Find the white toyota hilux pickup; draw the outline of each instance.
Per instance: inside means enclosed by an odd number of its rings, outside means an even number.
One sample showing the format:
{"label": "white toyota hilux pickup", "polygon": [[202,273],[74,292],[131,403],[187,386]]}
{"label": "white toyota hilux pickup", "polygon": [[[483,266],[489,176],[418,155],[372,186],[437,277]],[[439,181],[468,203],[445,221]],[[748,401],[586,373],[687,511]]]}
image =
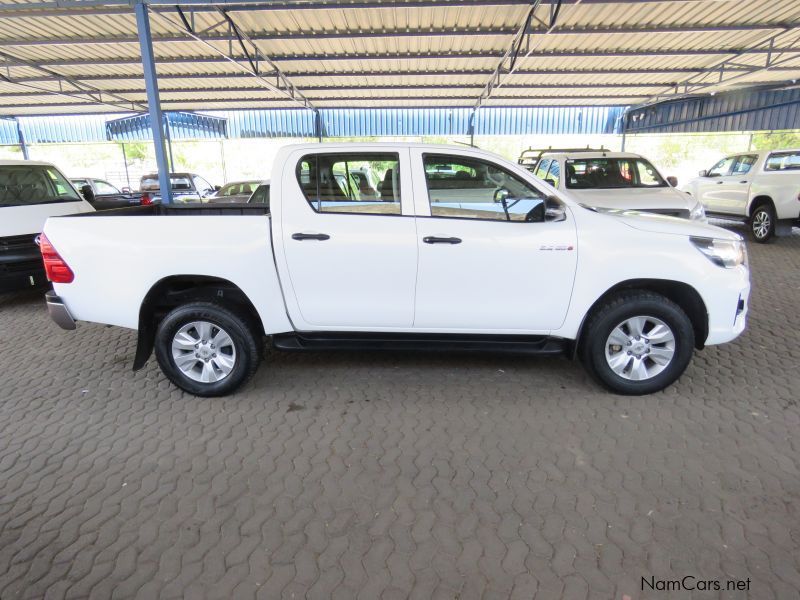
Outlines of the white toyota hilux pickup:
{"label": "white toyota hilux pickup", "polygon": [[[46,297],[50,314],[59,325],[72,330],[79,319],[139,330],[134,370],[144,365],[153,350],[163,371],[174,384],[194,394],[208,396],[231,393],[257,370],[265,336],[280,350],[364,348],[448,351],[478,350],[578,356],[598,381],[619,394],[654,393],[675,381],[686,368],[695,348],[731,341],[744,330],[750,286],[745,246],[739,235],[713,226],[660,215],[632,213],[606,214],[580,206],[519,166],[485,151],[461,147],[371,143],[286,146],[274,162],[270,205],[144,206],[48,220],[40,246],[54,290]],[[352,173],[375,173],[372,185]]]}

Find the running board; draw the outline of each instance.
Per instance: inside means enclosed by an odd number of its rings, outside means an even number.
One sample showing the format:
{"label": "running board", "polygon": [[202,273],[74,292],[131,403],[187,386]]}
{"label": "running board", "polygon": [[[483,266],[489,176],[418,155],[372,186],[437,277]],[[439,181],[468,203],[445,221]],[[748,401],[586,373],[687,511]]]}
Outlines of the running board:
{"label": "running board", "polygon": [[410,334],[347,332],[299,332],[272,335],[273,348],[284,351],[325,350],[366,350],[457,352],[480,352],[543,355],[562,355],[571,348],[571,340],[546,336],[516,335],[430,334],[426,333]]}

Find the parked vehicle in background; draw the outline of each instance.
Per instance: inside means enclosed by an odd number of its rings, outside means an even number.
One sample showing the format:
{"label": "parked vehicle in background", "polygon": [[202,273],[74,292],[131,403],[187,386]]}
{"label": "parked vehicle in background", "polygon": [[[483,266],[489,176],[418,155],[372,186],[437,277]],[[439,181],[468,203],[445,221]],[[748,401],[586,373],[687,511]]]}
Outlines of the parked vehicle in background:
{"label": "parked vehicle in background", "polygon": [[598,209],[642,211],[706,222],[703,205],[675,188],[677,181],[674,177],[665,177],[645,158],[637,154],[611,151],[604,149],[530,150],[522,153],[518,162],[536,176],[569,195],[579,202]]}
{"label": "parked vehicle in background", "polygon": [[94,211],[92,207],[77,192],[62,173],[54,165],[43,162],[3,160],[0,164],[0,291],[4,291],[38,285],[46,282],[42,257],[36,242],[47,218],[51,216]]}
{"label": "parked vehicle in background", "polygon": [[[598,381],[619,394],[646,394],[665,388],[682,374],[696,348],[730,341],[744,331],[750,285],[744,243],[736,233],[705,224],[644,213],[611,213],[585,208],[502,157],[473,148],[394,143],[304,144],[283,148],[274,160],[270,205],[158,206],[121,209],[117,215],[50,219],[42,241],[58,259],[51,264],[54,291],[47,296],[49,312],[62,327],[75,328],[75,319],[139,329],[135,368],[141,368],[154,348],[159,365],[174,384],[196,395],[220,395],[232,392],[256,371],[262,355],[262,335],[269,335],[275,348],[285,350],[360,348],[432,350],[487,350],[536,354],[577,354]],[[381,180],[380,198],[367,198],[339,181],[335,175],[369,167]],[[113,251],[114,261],[97,261],[96,256]],[[159,261],[143,262],[141,256],[159,256]]]}
{"label": "parked vehicle in background", "polygon": [[151,203],[151,198],[147,193],[133,192],[126,188],[122,192],[115,186],[104,180],[90,177],[74,177],[69,180],[81,193],[84,198],[97,210],[110,209]]}
{"label": "parked vehicle in background", "polygon": [[208,202],[213,204],[228,203],[247,203],[255,190],[261,182],[261,180],[249,180],[247,181],[240,181],[227,183],[220,188],[217,192],[208,198]]}
{"label": "parked vehicle in background", "polygon": [[268,180],[259,184],[258,186],[248,200],[248,203],[266,205],[267,209],[269,207],[270,199],[270,181]]}
{"label": "parked vehicle in background", "polygon": [[[214,186],[201,176],[191,173],[177,173],[170,173],[172,199],[173,203],[204,203],[219,190],[221,186]],[[161,202],[160,186],[158,172],[142,176],[140,183],[140,191],[149,194],[153,202]]]}
{"label": "parked vehicle in background", "polygon": [[800,226],[800,149],[789,150],[749,152],[726,156],[709,169],[700,171],[699,176],[688,183],[684,189],[703,204],[708,216],[747,222],[753,241],[765,243],[777,235],[789,235],[793,226]]}

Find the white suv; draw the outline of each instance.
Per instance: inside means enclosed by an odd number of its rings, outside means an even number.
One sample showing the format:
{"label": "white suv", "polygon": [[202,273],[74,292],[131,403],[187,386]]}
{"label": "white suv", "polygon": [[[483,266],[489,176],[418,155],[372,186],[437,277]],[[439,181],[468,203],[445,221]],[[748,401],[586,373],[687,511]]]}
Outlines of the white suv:
{"label": "white suv", "polygon": [[685,190],[702,203],[710,216],[743,221],[747,221],[753,238],[757,242],[764,243],[776,235],[789,235],[793,226],[800,226],[800,149],[789,150],[750,152],[725,157],[708,170],[700,171],[699,177],[687,183]]}
{"label": "white suv", "polygon": [[643,211],[706,222],[703,205],[685,193],[676,189],[677,181],[674,177],[665,177],[645,158],[637,154],[611,151],[605,149],[537,150],[530,149],[522,153],[518,162],[537,176],[582,204],[599,209]]}

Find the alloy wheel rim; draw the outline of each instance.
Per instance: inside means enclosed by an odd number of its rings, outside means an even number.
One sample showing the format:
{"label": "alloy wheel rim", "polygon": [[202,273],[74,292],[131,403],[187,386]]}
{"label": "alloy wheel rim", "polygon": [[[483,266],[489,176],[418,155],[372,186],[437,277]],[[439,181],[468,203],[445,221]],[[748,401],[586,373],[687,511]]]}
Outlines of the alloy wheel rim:
{"label": "alloy wheel rim", "polygon": [[642,315],[628,318],[612,329],[605,343],[605,357],[608,365],[615,374],[624,379],[634,381],[649,380],[663,372],[671,363],[674,357],[676,345],[675,335],[665,322],[655,317]]}
{"label": "alloy wheel rim", "polygon": [[173,360],[180,371],[187,377],[195,382],[210,384],[220,381],[229,375],[235,366],[237,354],[235,345],[230,335],[218,325],[207,321],[193,321],[182,326],[173,337],[171,348]]}
{"label": "alloy wheel rim", "polygon": [[765,211],[758,211],[754,216],[752,228],[755,236],[760,239],[764,238],[768,233],[770,225],[770,219],[769,214]]}

